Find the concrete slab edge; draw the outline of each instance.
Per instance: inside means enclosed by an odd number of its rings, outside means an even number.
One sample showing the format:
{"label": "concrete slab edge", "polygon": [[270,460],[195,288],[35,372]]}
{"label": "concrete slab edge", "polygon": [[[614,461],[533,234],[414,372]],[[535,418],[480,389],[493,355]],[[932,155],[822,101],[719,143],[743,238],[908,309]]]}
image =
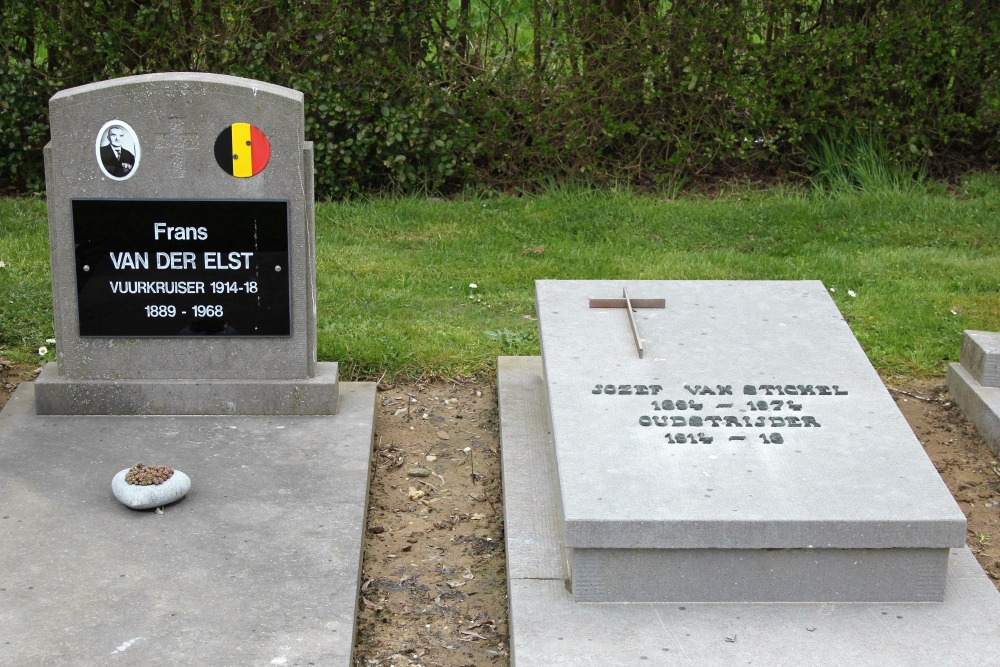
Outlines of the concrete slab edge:
{"label": "concrete slab edge", "polygon": [[565,589],[569,579],[562,534],[562,510],[559,495],[554,446],[547,408],[547,396],[540,357],[499,357],[498,362],[498,396],[501,442],[517,443],[517,448],[505,451],[501,444],[506,552],[510,607],[509,616],[511,665],[517,662],[515,637],[521,632],[521,621],[512,614],[514,590],[518,582],[544,582],[558,589]]}
{"label": "concrete slab edge", "polygon": [[505,521],[516,523],[520,529],[516,535],[506,534],[509,579],[539,579],[568,580],[568,567],[563,546],[562,512],[559,495],[552,433],[546,408],[547,400],[537,401],[538,396],[546,396],[540,357],[500,357],[498,363],[498,393],[501,439],[523,443],[517,451],[505,452],[503,457]]}
{"label": "concrete slab edge", "polygon": [[[375,404],[377,396],[377,382],[344,382],[342,386],[343,391],[360,394],[361,404],[370,407],[370,412],[354,412],[351,417],[357,419],[357,428],[367,428],[368,456],[364,487],[359,492],[363,498],[360,509],[358,545],[355,563],[356,576],[352,580],[355,592],[354,601],[353,618],[357,619],[359,610],[362,579],[364,537],[369,507],[371,485],[374,468],[372,459],[375,433]],[[353,660],[355,649],[357,643],[358,627],[356,621],[352,628],[350,645],[349,660]]]}

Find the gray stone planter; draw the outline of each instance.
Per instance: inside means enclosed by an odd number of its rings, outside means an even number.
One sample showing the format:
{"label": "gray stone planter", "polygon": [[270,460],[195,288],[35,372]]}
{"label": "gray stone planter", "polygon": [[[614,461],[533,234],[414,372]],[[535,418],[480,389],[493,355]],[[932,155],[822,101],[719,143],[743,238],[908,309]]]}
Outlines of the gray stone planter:
{"label": "gray stone planter", "polygon": [[133,509],[149,509],[163,506],[178,501],[186,495],[191,487],[191,478],[177,469],[170,478],[161,484],[151,485],[133,485],[126,482],[125,478],[130,468],[126,468],[115,475],[112,481],[112,490],[114,495],[121,503]]}

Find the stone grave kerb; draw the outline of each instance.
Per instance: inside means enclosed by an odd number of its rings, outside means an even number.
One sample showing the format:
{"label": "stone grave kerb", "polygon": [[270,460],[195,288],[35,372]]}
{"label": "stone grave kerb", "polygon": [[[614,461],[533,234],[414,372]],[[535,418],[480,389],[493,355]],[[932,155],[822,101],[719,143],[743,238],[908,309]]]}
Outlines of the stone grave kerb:
{"label": "stone grave kerb", "polygon": [[[36,404],[41,414],[306,414],[335,412],[337,364],[317,364],[314,225],[313,146],[304,139],[304,98],[300,92],[264,82],[223,75],[195,73],[162,73],[120,78],[61,91],[50,99],[51,140],[44,149],[57,358],[40,376]],[[80,276],[88,269],[77,252],[82,241],[74,236],[74,213],[87,202],[135,203],[151,230],[159,206],[174,206],[208,216],[236,201],[251,211],[268,206],[287,213],[287,267],[277,262],[267,271],[286,271],[287,329],[275,335],[81,335]],[[262,135],[269,152],[242,177],[234,172],[235,161],[226,167],[216,149],[224,132],[236,133],[236,126]],[[126,135],[127,173],[111,172],[101,158],[114,127]],[[215,301],[209,289],[220,273],[198,277],[208,305]],[[109,323],[121,316],[112,306],[103,316]],[[168,296],[150,297],[151,305],[169,303]],[[267,299],[257,298],[256,308],[268,307]],[[178,224],[175,210],[167,225]],[[242,285],[240,298],[250,299]],[[131,221],[122,217],[123,231]]]}

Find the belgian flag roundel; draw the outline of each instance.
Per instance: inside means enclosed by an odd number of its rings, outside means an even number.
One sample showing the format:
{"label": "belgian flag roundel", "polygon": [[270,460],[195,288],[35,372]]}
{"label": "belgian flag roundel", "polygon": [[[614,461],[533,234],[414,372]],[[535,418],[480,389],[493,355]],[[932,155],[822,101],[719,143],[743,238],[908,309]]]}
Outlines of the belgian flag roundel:
{"label": "belgian flag roundel", "polygon": [[219,134],[215,144],[214,150],[217,161],[221,168],[232,176],[243,178],[254,176],[262,171],[267,164],[270,156],[270,145],[268,139],[259,128],[248,123],[237,122],[226,128]]}

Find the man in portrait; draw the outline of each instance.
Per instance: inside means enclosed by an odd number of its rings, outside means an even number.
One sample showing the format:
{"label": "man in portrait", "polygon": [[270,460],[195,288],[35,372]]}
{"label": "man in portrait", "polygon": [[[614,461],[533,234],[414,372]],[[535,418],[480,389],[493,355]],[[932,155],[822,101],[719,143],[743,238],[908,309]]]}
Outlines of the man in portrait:
{"label": "man in portrait", "polygon": [[109,175],[118,178],[125,178],[135,166],[135,156],[121,145],[127,131],[124,127],[117,125],[111,125],[106,132],[107,144],[100,147],[101,159],[105,169]]}

